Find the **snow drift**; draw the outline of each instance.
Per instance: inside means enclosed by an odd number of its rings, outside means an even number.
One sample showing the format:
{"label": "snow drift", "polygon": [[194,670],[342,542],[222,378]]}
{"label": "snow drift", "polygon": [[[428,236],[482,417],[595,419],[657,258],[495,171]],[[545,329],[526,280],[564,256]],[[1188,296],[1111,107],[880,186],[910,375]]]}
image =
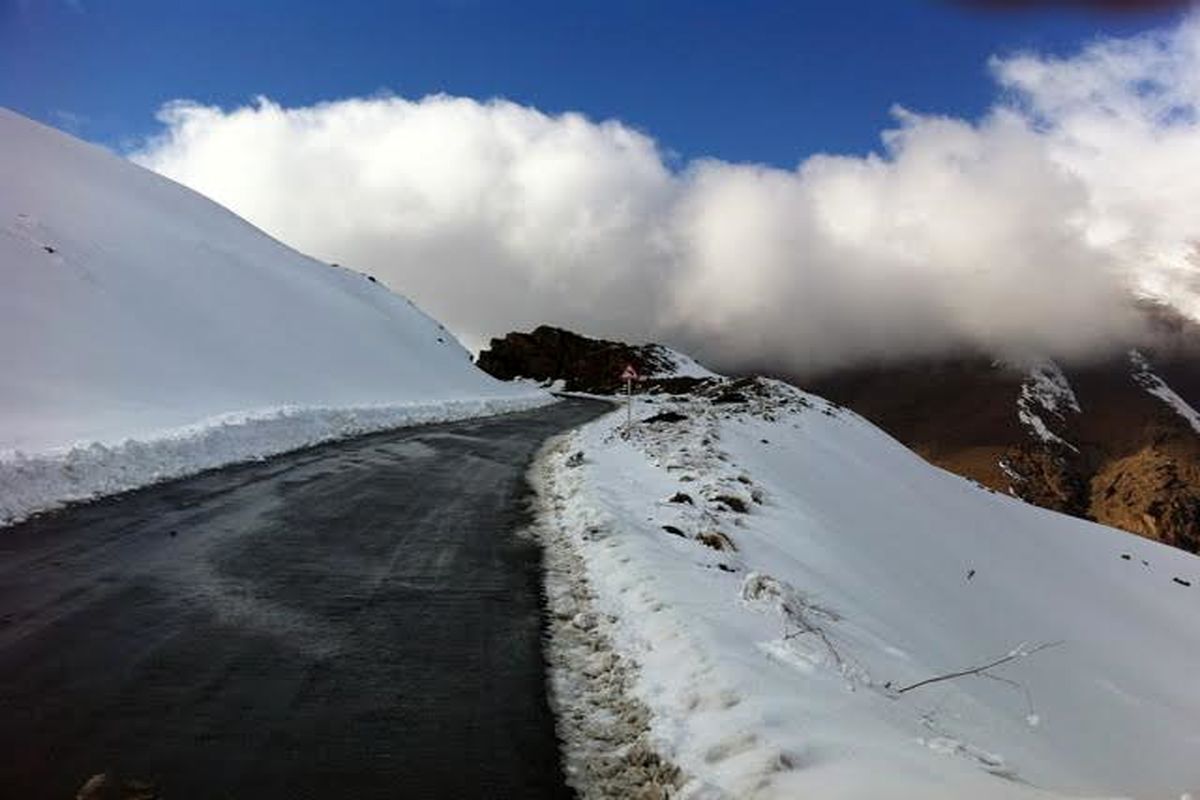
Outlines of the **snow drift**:
{"label": "snow drift", "polygon": [[[551,551],[549,595],[556,695],[570,778],[587,798],[622,795],[622,773],[642,787],[675,782],[680,797],[958,798],[1127,797],[1177,799],[1200,791],[1200,687],[1193,677],[1200,646],[1200,558],[1145,539],[1033,507],[937,469],[853,413],[783,384],[741,380],[739,402],[713,402],[722,387],[699,396],[639,398],[639,421],[626,433],[623,413],[610,415],[557,441],[535,466],[542,535]],[[650,710],[644,733],[623,734],[616,721],[640,705]],[[598,632],[597,644],[571,649],[579,631]],[[946,680],[925,681],[986,666],[1011,656],[993,667]],[[590,695],[563,689],[592,686]],[[643,756],[649,742],[658,760]]]}
{"label": "snow drift", "polygon": [[474,367],[466,350],[435,321],[367,276],[302,256],[195,192],[97,148],[0,108],[0,413],[0,525],[61,503],[345,436],[399,425],[513,410],[550,401],[546,394],[497,382]]}

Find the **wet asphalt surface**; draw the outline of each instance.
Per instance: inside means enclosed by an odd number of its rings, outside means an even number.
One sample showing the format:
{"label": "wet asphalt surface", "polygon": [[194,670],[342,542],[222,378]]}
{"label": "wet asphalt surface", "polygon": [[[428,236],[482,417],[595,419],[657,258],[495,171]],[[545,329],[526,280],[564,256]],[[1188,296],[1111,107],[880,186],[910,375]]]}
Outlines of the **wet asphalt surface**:
{"label": "wet asphalt surface", "polygon": [[0,797],[71,798],[89,776],[105,771],[153,783],[164,800],[224,798],[570,798],[563,784],[545,685],[539,551],[515,533],[526,521],[525,469],[544,439],[605,412],[603,402],[569,400],[533,412],[378,434],[184,479],[0,529]]}

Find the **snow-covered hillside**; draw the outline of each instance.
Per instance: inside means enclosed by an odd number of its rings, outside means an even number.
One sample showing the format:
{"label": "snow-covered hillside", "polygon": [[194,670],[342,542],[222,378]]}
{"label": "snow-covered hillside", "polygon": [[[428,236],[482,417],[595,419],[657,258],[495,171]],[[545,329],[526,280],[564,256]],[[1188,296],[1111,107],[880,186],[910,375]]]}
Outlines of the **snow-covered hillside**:
{"label": "snow-covered hillside", "polygon": [[669,378],[673,377],[696,378],[709,378],[720,377],[688,355],[672,348],[656,344],[642,346],[642,351],[647,354],[647,360],[651,362],[653,367],[652,373],[641,377],[650,378]]}
{"label": "snow-covered hillside", "polygon": [[1200,644],[1200,558],[1147,540],[1024,504],[931,466],[859,416],[780,383],[744,381],[736,390],[717,388],[705,396],[641,398],[633,431],[623,432],[624,413],[615,413],[563,438],[547,450],[533,472],[541,504],[539,532],[548,544],[555,702],[560,712],[569,774],[587,797],[632,795],[639,787],[673,785],[681,797],[945,798],[1126,797],[1175,799],[1200,791],[1200,684],[1194,679]]}
{"label": "snow-covered hillside", "polygon": [[315,261],[295,252],[208,199],[111,154],[0,108],[0,428],[0,524],[67,500],[115,491],[237,460],[269,454],[344,435],[403,424],[516,409],[548,401],[544,393],[501,383],[478,371],[456,339],[407,301],[361,274]]}

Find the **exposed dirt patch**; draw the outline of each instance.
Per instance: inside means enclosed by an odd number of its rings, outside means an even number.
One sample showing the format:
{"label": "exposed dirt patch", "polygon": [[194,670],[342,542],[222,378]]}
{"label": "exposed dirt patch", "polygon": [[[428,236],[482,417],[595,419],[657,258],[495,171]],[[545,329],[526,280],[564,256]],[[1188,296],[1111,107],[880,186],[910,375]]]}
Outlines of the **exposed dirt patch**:
{"label": "exposed dirt patch", "polygon": [[642,420],[645,423],[676,423],[688,420],[687,415],[673,411],[665,411]]}
{"label": "exposed dirt patch", "polygon": [[721,504],[733,511],[739,513],[748,513],[749,509],[748,504],[742,498],[735,495],[725,494],[720,494],[713,498],[714,502]]}
{"label": "exposed dirt patch", "polygon": [[719,531],[709,531],[700,533],[696,537],[697,541],[714,550],[721,551],[729,551],[736,552],[737,549],[732,540],[725,534]]}

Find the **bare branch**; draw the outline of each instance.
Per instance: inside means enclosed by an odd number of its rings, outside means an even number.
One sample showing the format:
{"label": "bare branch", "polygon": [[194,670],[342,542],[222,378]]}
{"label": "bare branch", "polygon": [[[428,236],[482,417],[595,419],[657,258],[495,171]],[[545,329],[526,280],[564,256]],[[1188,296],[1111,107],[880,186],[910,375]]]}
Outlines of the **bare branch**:
{"label": "bare branch", "polygon": [[[800,636],[810,634],[817,635],[840,669],[845,667],[845,663],[841,655],[826,633],[821,627],[810,622],[805,612],[808,608],[802,601],[799,608],[795,608],[787,603],[781,604],[785,616],[785,633],[783,637],[785,641]],[[798,626],[797,630],[790,632],[786,631],[787,623],[790,620]]]}
{"label": "bare branch", "polygon": [[1014,680],[987,672],[982,672],[979,677],[985,677],[1005,684],[1023,693],[1026,703],[1027,718],[1036,715],[1036,708],[1034,703],[1032,694],[1026,685]]}
{"label": "bare branch", "polygon": [[924,686],[971,675],[979,675],[1006,663],[1022,659],[1046,649],[1061,645],[1063,641],[1042,643],[1032,648],[1028,648],[1024,645],[1018,646],[1004,656],[983,665],[932,677],[894,690],[897,695],[905,693]]}

